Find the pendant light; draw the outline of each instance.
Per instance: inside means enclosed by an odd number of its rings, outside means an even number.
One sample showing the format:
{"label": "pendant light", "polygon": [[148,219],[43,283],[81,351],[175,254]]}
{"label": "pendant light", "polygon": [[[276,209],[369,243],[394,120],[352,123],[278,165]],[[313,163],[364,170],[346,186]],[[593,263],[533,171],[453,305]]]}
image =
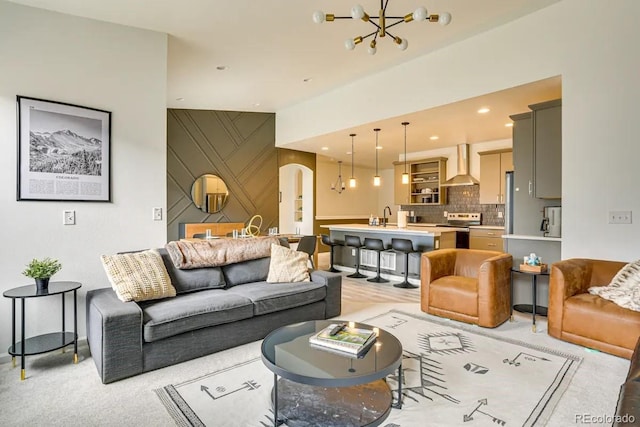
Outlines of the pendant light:
{"label": "pendant light", "polygon": [[381,184],[381,178],[378,173],[378,149],[379,151],[378,139],[379,131],[382,129],[378,128],[374,128],[374,132],[376,132],[375,163],[375,174],[374,178],[373,183],[374,186],[379,187]]}
{"label": "pendant light", "polygon": [[353,133],[351,135],[350,133],[351,139],[351,147],[352,145],[351,154],[351,176],[349,180],[349,187],[351,188],[355,188],[356,186],[356,179],[354,175],[354,137],[357,135]]}
{"label": "pendant light", "polygon": [[406,131],[407,133],[407,126],[411,123],[407,122],[403,122],[402,124],[404,127],[404,172],[402,175],[402,184],[409,184],[409,174],[407,170],[407,136]]}

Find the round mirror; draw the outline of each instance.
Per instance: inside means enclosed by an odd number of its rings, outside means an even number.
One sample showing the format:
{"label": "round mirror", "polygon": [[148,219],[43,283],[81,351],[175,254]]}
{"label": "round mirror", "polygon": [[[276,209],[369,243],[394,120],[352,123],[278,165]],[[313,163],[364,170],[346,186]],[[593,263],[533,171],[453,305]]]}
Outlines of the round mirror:
{"label": "round mirror", "polygon": [[206,213],[216,213],[222,210],[228,201],[229,193],[228,189],[224,181],[216,175],[210,174],[204,174],[196,179],[193,184],[191,190],[191,198],[195,206]]}

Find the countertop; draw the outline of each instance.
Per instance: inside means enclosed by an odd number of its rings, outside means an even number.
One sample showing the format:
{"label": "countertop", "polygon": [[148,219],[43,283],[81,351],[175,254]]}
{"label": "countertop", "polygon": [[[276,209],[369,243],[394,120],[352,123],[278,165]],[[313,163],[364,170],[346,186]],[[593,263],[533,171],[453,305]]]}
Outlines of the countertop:
{"label": "countertop", "polygon": [[332,231],[354,231],[397,234],[405,234],[433,236],[439,236],[444,233],[459,231],[465,229],[461,229],[453,227],[435,227],[422,224],[413,224],[405,228],[401,228],[392,225],[382,226],[371,226],[364,224],[334,224],[330,225],[321,225],[322,228],[327,228]]}
{"label": "countertop", "polygon": [[507,234],[509,235],[504,235],[501,237],[505,239],[522,240],[533,240],[540,241],[561,242],[563,238],[551,237],[547,237],[536,235],[525,235]]}
{"label": "countertop", "polygon": [[[468,228],[475,229],[489,229],[504,230],[504,226],[490,225],[473,225],[468,227]],[[437,227],[437,225],[439,224],[431,223],[410,223],[410,226],[421,227]],[[462,228],[458,229],[454,227],[454,229],[459,230],[464,230],[464,228]],[[445,227],[448,228],[453,228],[451,227]]]}

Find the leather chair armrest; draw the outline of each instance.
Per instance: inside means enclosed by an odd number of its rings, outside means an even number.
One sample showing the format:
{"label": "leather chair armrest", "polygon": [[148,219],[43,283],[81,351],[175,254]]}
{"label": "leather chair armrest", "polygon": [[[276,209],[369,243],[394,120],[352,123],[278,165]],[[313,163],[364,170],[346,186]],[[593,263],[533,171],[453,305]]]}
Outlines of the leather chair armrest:
{"label": "leather chair armrest", "polygon": [[575,295],[588,292],[591,283],[592,261],[587,259],[569,259],[552,263],[549,282],[548,330],[549,335],[560,338],[562,333],[563,309],[565,300]]}
{"label": "leather chair armrest", "polygon": [[493,327],[503,322],[510,311],[509,309],[511,286],[511,270],[513,263],[512,254],[504,253],[492,257],[485,260],[480,266],[478,274],[478,316],[480,326]]}
{"label": "leather chair armrest", "polygon": [[428,313],[429,307],[429,287],[430,283],[442,277],[455,274],[456,252],[454,249],[441,249],[429,252],[426,252],[421,255],[421,269],[420,273],[421,287],[421,310]]}

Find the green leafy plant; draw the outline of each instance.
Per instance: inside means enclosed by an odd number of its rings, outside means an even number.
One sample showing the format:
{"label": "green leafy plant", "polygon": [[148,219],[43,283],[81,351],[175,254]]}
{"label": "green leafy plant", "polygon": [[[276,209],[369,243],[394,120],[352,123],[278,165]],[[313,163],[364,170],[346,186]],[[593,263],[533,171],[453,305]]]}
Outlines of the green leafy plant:
{"label": "green leafy plant", "polygon": [[52,259],[47,257],[41,260],[33,259],[28,265],[27,263],[26,269],[21,273],[24,275],[36,279],[49,278],[58,272],[62,267],[58,260]]}

